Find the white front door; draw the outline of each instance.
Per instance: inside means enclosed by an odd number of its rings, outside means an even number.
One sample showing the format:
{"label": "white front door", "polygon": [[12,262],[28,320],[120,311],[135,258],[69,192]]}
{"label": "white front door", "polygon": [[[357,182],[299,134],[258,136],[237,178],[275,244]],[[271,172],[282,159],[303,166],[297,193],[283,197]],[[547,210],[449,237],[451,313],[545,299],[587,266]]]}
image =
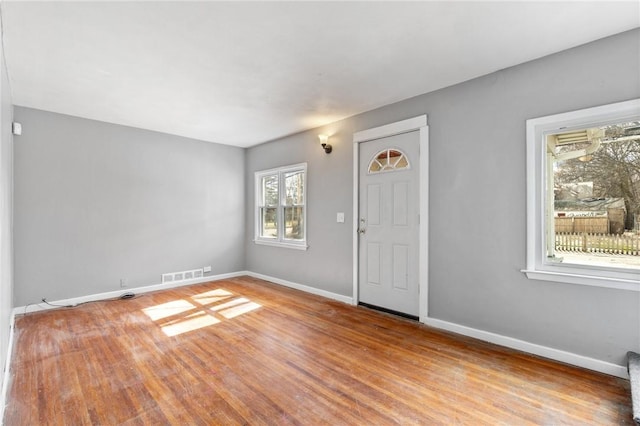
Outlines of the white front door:
{"label": "white front door", "polygon": [[359,182],[359,216],[358,220],[359,246],[358,299],[362,303],[414,316],[419,316],[419,204],[419,131],[414,131],[361,143],[360,147]]}

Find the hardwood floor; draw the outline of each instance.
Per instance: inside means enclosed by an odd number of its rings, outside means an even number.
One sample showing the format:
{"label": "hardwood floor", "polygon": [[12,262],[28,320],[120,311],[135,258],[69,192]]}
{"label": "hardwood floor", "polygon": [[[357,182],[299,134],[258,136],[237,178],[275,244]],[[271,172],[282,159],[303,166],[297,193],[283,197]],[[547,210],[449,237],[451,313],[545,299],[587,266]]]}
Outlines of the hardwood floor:
{"label": "hardwood floor", "polygon": [[29,314],[17,317],[10,388],[4,420],[6,425],[161,425],[241,425],[385,425],[494,424],[517,425],[611,425],[632,424],[628,381],[562,364],[430,328],[411,321],[318,297],[247,277],[243,277],[141,295],[129,300],[96,302],[73,308]]}

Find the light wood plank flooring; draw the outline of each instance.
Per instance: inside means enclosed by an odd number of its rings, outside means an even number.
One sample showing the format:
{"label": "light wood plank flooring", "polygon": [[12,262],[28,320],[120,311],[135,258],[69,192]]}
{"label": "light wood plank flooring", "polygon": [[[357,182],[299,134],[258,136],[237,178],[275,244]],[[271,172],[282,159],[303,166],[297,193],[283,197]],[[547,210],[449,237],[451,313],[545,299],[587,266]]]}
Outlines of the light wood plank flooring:
{"label": "light wood plank flooring", "polygon": [[10,388],[4,421],[6,425],[245,425],[445,425],[456,424],[491,425],[615,425],[632,424],[628,381],[580,369],[430,328],[411,321],[318,297],[247,277],[243,277],[141,295],[133,299],[90,303],[74,308],[27,314],[17,318]]}

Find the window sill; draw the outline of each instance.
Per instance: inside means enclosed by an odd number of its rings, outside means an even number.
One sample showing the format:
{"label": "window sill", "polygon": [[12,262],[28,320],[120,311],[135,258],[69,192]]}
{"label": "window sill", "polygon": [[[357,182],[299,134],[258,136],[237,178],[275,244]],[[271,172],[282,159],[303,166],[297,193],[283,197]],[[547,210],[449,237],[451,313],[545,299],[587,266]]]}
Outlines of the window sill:
{"label": "window sill", "polygon": [[552,271],[532,270],[527,269],[520,271],[526,274],[527,278],[536,280],[549,281],[573,284],[592,286],[614,289],[634,291],[640,291],[640,280],[634,280],[621,278],[603,277],[591,275],[586,275],[571,273],[564,273]]}
{"label": "window sill", "polygon": [[258,245],[262,245],[278,247],[293,249],[300,250],[307,250],[308,246],[305,242],[297,243],[293,243],[276,241],[272,241],[255,239],[254,243]]}

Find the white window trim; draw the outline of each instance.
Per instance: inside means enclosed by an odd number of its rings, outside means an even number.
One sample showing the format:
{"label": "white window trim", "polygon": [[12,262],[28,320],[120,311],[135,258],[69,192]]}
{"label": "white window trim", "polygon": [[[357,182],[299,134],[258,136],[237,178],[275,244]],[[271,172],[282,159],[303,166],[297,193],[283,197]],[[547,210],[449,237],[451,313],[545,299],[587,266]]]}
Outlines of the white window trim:
{"label": "white window trim", "polygon": [[[300,250],[307,250],[307,209],[308,204],[307,195],[307,162],[265,170],[254,172],[255,195],[254,202],[254,243],[260,245],[274,246]],[[303,221],[303,231],[304,239],[299,241],[295,240],[289,240],[284,238],[284,201],[286,194],[280,189],[284,188],[284,175],[287,173],[301,171],[304,173],[303,191],[304,198]],[[277,219],[278,235],[278,239],[261,237],[259,232],[260,226],[261,184],[261,179],[265,176],[278,174],[278,193],[279,199]]]}
{"label": "white window trim", "polygon": [[629,120],[634,121],[640,118],[640,98],[628,101],[538,118],[527,120],[526,126],[527,146],[527,266],[523,271],[529,279],[629,290],[640,291],[640,272],[630,270],[574,264],[551,263],[546,260],[545,216],[545,181],[546,173],[542,170],[545,166],[546,135],[567,131],[572,129],[590,127]]}

